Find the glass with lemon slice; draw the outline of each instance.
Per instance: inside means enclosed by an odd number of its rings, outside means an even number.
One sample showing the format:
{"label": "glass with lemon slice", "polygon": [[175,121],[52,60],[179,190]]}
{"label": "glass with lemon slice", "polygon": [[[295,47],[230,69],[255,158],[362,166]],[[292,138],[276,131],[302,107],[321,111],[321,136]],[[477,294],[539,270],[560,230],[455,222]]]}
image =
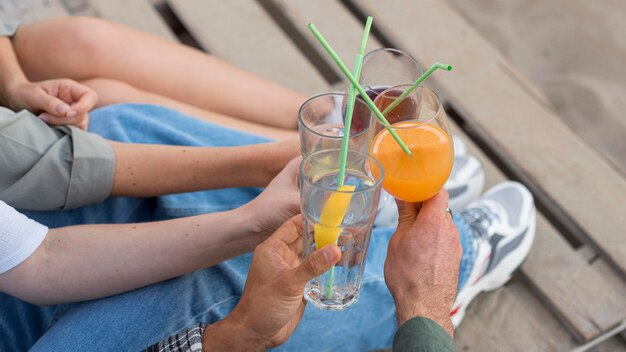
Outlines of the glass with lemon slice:
{"label": "glass with lemon slice", "polygon": [[340,163],[340,149],[329,149],[313,153],[303,160],[300,167],[301,205],[304,225],[304,257],[328,244],[337,244],[341,250],[342,257],[332,270],[310,281],[305,288],[305,299],[318,308],[326,310],[343,310],[357,301],[359,294],[368,246],[380,195],[383,170],[379,163],[369,155],[355,151],[348,151],[346,166],[346,175],[343,186],[338,186],[338,178]]}

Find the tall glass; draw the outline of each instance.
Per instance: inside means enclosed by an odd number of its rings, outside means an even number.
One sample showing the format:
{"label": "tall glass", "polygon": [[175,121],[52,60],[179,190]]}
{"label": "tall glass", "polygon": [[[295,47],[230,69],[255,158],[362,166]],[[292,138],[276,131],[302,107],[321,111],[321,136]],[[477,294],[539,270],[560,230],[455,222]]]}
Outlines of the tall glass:
{"label": "tall glass", "polygon": [[[400,50],[392,48],[381,48],[370,51],[365,55],[360,80],[360,84],[364,89],[370,98],[373,100],[384,90],[399,85],[412,83],[423,74],[423,70],[417,60],[410,55]],[[376,221],[376,226],[389,227],[394,227],[397,223],[398,216],[396,207],[395,200],[389,193],[383,191],[381,195],[381,199],[379,203],[379,211],[380,215]]]}
{"label": "tall glass", "polygon": [[364,57],[360,81],[361,85],[373,101],[378,95],[378,94],[388,88],[404,84],[411,84],[423,74],[423,70],[419,63],[411,56],[400,50],[391,48],[380,48],[368,52]]}
{"label": "tall glass", "polygon": [[[341,148],[341,144],[344,133],[345,112],[348,95],[341,93],[324,93],[308,99],[301,107],[298,114],[299,132],[303,157],[317,151],[336,148]],[[352,117],[349,149],[367,153],[373,134],[371,129],[374,125],[372,113],[364,102],[356,99]]]}
{"label": "tall glass", "polygon": [[452,137],[445,113],[440,100],[436,93],[430,89],[422,87],[415,88],[404,99],[396,101],[405,91],[413,89],[410,85],[402,85],[383,91],[374,101],[376,105],[389,121],[391,127],[410,149],[413,155],[408,155],[402,150],[382,123],[378,122],[379,130],[372,143],[370,153],[381,163],[386,174],[383,184],[384,189],[395,197],[408,202],[420,202],[428,199],[435,195],[444,185],[450,174],[454,159],[454,151]]}
{"label": "tall glass", "polygon": [[354,151],[348,151],[345,183],[343,187],[338,188],[340,149],[332,149],[316,152],[303,159],[300,168],[301,206],[304,228],[304,242],[303,259],[317,249],[329,244],[338,244],[342,254],[340,261],[328,272],[310,281],[305,287],[304,298],[316,307],[325,310],[342,310],[355,303],[358,299],[370,238],[380,194],[383,171],[379,163],[369,155]]}

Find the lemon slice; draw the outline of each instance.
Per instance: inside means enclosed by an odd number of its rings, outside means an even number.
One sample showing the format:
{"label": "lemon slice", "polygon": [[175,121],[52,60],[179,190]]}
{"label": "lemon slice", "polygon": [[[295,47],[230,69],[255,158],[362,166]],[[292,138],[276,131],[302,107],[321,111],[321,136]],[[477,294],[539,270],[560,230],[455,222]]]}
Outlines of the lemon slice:
{"label": "lemon slice", "polygon": [[351,185],[343,185],[336,190],[340,192],[332,193],[323,206],[319,221],[320,222],[314,225],[314,237],[317,249],[320,249],[329,244],[336,244],[338,237],[342,231],[341,224],[350,204],[352,193],[342,193],[345,192],[351,192],[355,190],[355,186]]}

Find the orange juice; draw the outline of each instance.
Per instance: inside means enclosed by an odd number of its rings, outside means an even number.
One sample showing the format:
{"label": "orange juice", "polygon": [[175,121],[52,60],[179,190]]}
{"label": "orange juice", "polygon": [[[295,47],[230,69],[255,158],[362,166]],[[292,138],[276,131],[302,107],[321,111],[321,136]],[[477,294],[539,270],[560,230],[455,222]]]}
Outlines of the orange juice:
{"label": "orange juice", "polygon": [[399,199],[410,202],[420,202],[431,198],[442,188],[450,174],[454,160],[453,151],[453,144],[448,134],[441,128],[433,124],[425,124],[414,121],[404,121],[392,125],[397,133],[411,151],[412,155],[407,155],[396,142],[388,131],[384,129],[376,136],[370,150],[372,156],[382,164],[385,174],[383,186],[387,192]]}

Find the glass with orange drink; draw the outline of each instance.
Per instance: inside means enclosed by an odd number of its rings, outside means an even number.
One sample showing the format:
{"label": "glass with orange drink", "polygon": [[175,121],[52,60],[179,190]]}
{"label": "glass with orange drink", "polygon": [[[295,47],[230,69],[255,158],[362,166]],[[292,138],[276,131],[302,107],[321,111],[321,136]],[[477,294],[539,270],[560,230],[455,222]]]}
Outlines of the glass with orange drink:
{"label": "glass with orange drink", "polygon": [[[395,131],[411,151],[411,156],[402,150],[382,123],[378,122],[377,133],[370,147],[370,154],[379,161],[383,167],[385,174],[383,185],[384,189],[396,198],[409,202],[421,202],[432,197],[442,188],[449,176],[453,166],[454,156],[452,137],[445,113],[438,96],[430,89],[423,87],[414,88],[410,85],[403,85],[390,88],[381,93],[374,101],[379,110],[384,114],[389,123],[389,127]],[[410,92],[405,98],[394,103],[405,91]]]}

